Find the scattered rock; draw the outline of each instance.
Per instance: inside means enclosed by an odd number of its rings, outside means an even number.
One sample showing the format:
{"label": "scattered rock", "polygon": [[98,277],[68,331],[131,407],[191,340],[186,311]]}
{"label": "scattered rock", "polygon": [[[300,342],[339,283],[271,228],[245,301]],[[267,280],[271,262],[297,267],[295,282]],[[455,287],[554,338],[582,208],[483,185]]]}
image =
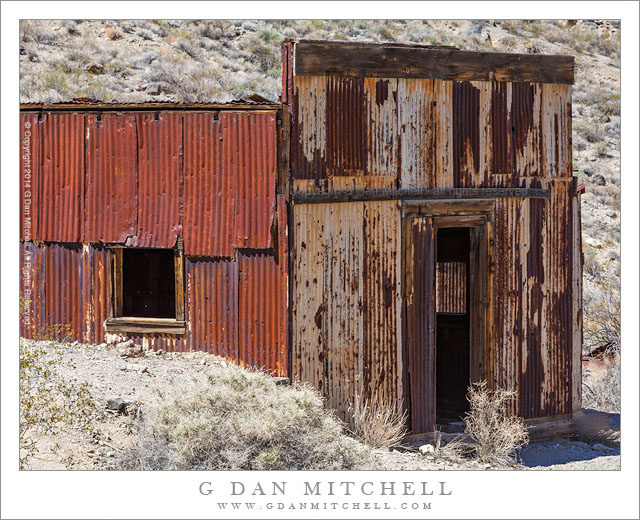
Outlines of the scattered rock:
{"label": "scattered rock", "polygon": [[419,447],[419,451],[422,455],[433,454],[435,451],[435,447],[431,444],[426,444]]}
{"label": "scattered rock", "polygon": [[276,385],[279,386],[287,386],[291,383],[290,382],[289,378],[285,377],[274,377],[273,379]]}
{"label": "scattered rock", "polygon": [[107,399],[106,408],[110,410],[114,410],[119,411],[123,410],[126,404],[125,400],[119,397],[112,397]]}
{"label": "scattered rock", "polygon": [[135,344],[133,340],[127,340],[127,341],[119,343],[115,346],[117,351],[121,357],[126,357],[133,358],[142,356],[144,351],[141,345]]}
{"label": "scattered rock", "polygon": [[591,181],[596,184],[600,186],[605,186],[606,182],[605,178],[602,174],[598,173],[596,173],[591,177]]}
{"label": "scattered rock", "polygon": [[160,349],[155,352],[155,355],[161,355],[165,354],[164,350],[162,349]]}
{"label": "scattered rock", "polygon": [[140,373],[147,373],[148,371],[148,367],[142,364],[136,363],[128,363],[126,366],[126,370],[131,371],[136,371]]}
{"label": "scattered rock", "polygon": [[227,363],[225,361],[221,361],[220,365],[224,368],[228,367],[227,366]]}

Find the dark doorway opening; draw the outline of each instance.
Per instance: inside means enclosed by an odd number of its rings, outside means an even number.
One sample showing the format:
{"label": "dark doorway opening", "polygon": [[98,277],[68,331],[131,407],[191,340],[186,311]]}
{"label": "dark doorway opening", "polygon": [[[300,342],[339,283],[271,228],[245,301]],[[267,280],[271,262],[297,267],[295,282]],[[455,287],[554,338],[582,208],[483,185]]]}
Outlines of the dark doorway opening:
{"label": "dark doorway opening", "polygon": [[435,304],[436,318],[436,422],[441,425],[461,421],[468,409],[466,394],[470,379],[470,319],[469,298],[470,288],[469,281],[471,241],[471,228],[467,227],[436,228],[436,268],[435,276],[436,300]]}
{"label": "dark doorway opening", "polygon": [[122,255],[122,301],[123,315],[129,317],[170,318],[176,319],[174,250],[168,249],[142,249],[124,248]]}

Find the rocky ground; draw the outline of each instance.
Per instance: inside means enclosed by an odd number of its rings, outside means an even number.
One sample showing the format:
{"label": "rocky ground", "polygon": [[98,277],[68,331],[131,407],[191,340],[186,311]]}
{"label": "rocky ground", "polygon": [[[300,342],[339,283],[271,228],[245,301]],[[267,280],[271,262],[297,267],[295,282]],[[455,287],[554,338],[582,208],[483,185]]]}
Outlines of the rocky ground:
{"label": "rocky ground", "polygon": [[[137,418],[148,413],[172,384],[188,385],[207,372],[212,365],[225,366],[226,362],[221,358],[200,352],[188,353],[155,353],[118,349],[101,345],[86,345],[49,342],[41,342],[37,344],[46,350],[52,359],[61,354],[61,361],[55,365],[57,374],[72,384],[90,383],[93,432],[78,426],[69,426],[54,434],[41,434],[37,436],[38,453],[29,460],[28,469],[41,469],[111,470],[116,468],[116,454],[135,438],[138,426]],[[588,411],[578,418],[579,429],[577,439],[534,442],[522,449],[520,455],[524,469],[584,469],[603,470],[620,468],[619,415]],[[418,451],[376,450],[376,456],[382,468],[394,470],[501,470],[509,467],[477,463],[456,454],[422,454]],[[72,402],[65,402],[63,406],[74,406]],[[140,357],[128,357],[121,354],[135,355]]]}

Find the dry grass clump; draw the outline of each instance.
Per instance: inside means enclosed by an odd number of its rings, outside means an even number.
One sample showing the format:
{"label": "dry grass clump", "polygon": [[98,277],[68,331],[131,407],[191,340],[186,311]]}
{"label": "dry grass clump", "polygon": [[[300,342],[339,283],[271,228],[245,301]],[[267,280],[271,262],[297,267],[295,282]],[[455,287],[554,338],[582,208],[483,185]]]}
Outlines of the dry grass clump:
{"label": "dry grass clump", "polygon": [[388,448],[398,445],[407,433],[406,424],[407,417],[406,412],[401,412],[392,404],[385,400],[380,391],[375,391],[370,398],[357,393],[349,409],[351,423],[349,427],[354,436],[367,445],[374,448]]}
{"label": "dry grass clump", "polygon": [[472,439],[476,458],[481,462],[508,464],[513,464],[516,450],[528,442],[528,433],[525,427],[523,419],[509,413],[508,408],[509,402],[514,400],[515,392],[504,389],[491,390],[487,389],[487,381],[469,386],[467,397],[471,408],[464,418],[466,424],[465,433]]}
{"label": "dry grass clump", "polygon": [[141,425],[139,440],[119,456],[119,466],[124,469],[185,470],[306,470],[355,469],[363,467],[370,458],[370,450],[344,434],[340,423],[323,405],[321,397],[309,387],[296,384],[292,386],[277,386],[272,378],[260,372],[247,370],[233,365],[225,368],[213,367],[204,380],[194,381],[192,386],[173,388],[161,401],[155,413]]}
{"label": "dry grass clump", "polygon": [[122,38],[123,36],[122,29],[119,27],[107,27],[105,30],[105,35],[111,40],[118,40]]}

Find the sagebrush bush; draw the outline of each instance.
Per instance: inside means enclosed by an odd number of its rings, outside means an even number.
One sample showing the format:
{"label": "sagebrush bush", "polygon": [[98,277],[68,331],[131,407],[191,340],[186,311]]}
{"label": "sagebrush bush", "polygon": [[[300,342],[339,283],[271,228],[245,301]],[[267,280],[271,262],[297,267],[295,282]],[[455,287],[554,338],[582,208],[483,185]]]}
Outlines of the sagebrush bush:
{"label": "sagebrush bush", "polygon": [[204,380],[196,380],[192,386],[173,388],[162,400],[149,419],[142,423],[138,440],[119,456],[119,467],[124,469],[187,470],[302,470],[357,469],[365,466],[371,455],[369,449],[344,434],[342,425],[323,405],[321,397],[312,389],[306,385],[277,386],[272,378],[260,372],[248,370],[233,365],[225,368],[213,367]]}
{"label": "sagebrush bush", "polygon": [[504,389],[488,390],[486,381],[469,386],[467,397],[470,408],[464,419],[466,424],[465,433],[472,439],[476,458],[482,462],[509,464],[515,463],[514,458],[516,450],[528,442],[528,434],[523,419],[509,413],[508,408],[509,402],[515,399],[515,392]]}

